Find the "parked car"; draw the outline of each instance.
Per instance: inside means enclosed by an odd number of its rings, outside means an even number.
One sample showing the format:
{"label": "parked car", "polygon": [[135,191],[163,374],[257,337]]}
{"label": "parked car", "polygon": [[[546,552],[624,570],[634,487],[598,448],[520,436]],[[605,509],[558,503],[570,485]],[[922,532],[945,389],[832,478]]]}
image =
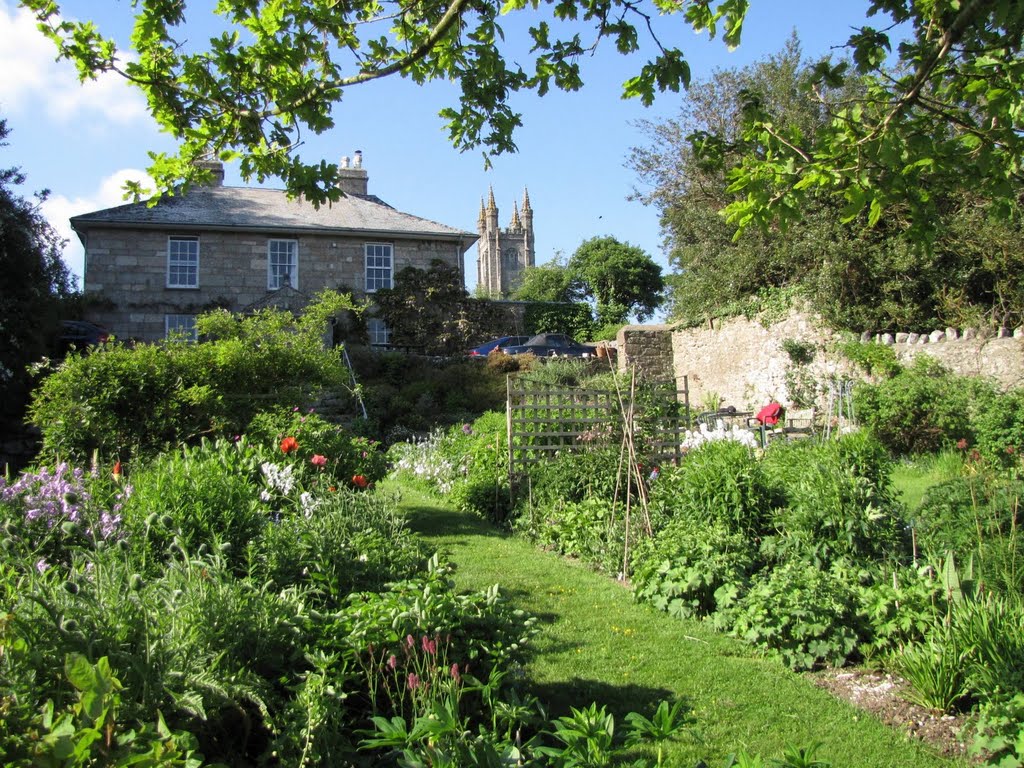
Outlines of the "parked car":
{"label": "parked car", "polygon": [[60,355],[64,355],[73,348],[77,350],[82,350],[107,342],[110,338],[110,333],[103,327],[91,322],[79,320],[67,320],[62,323],[61,334],[58,341]]}
{"label": "parked car", "polygon": [[517,346],[509,346],[504,348],[504,354],[513,355],[529,353],[542,357],[553,356],[586,357],[595,355],[595,349],[590,346],[580,344],[567,335],[558,333],[542,333],[531,338],[524,344]]}
{"label": "parked car", "polygon": [[492,352],[496,350],[503,350],[509,346],[515,346],[522,345],[528,342],[531,337],[525,336],[505,336],[488,341],[467,351],[466,354],[471,357],[485,357]]}

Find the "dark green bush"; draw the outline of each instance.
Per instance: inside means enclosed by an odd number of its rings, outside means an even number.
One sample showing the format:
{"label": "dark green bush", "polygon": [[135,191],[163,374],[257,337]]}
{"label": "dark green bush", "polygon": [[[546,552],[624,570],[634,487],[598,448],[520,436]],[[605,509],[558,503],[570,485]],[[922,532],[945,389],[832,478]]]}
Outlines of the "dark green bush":
{"label": "dark green bush", "polygon": [[830,563],[833,559],[846,557],[858,562],[872,562],[903,557],[902,507],[895,501],[888,483],[891,463],[878,441],[865,432],[859,432],[821,443],[806,441],[799,445],[772,446],[766,453],[763,469],[776,485],[775,496],[780,503],[774,517],[778,535],[767,544],[766,550],[778,557],[807,559],[819,563]]}
{"label": "dark green bush", "polygon": [[262,537],[249,549],[255,576],[279,589],[308,584],[319,605],[336,604],[355,591],[381,591],[387,583],[410,578],[423,570],[430,554],[421,541],[409,533],[404,517],[397,512],[392,499],[376,495],[343,491],[326,494],[309,516],[299,515],[284,516],[264,528]]}
{"label": "dark green bush", "polygon": [[757,566],[757,554],[752,541],[744,534],[729,531],[719,525],[698,525],[689,519],[675,518],[658,535],[639,544],[632,557],[632,578],[636,598],[678,617],[704,617],[731,606],[739,595],[745,591],[750,575]]}
{"label": "dark green bush", "polygon": [[133,543],[139,567],[147,573],[159,571],[169,559],[182,550],[190,554],[224,548],[228,562],[240,570],[243,566],[246,547],[260,535],[271,514],[260,496],[261,483],[260,464],[262,454],[243,439],[238,442],[219,440],[162,454],[142,466],[129,466],[128,482],[133,489],[122,508],[123,528]]}
{"label": "dark green bush", "polygon": [[1024,547],[1020,530],[1024,521],[1021,502],[1024,497],[1024,481],[1013,476],[993,475],[976,471],[938,484],[928,489],[912,521],[917,545],[922,559],[928,562],[939,562],[951,552],[959,563],[973,562],[975,570],[989,587],[1011,593],[1020,592],[1024,584]]}
{"label": "dark green bush", "polygon": [[368,483],[378,481],[386,475],[387,459],[378,442],[352,433],[343,426],[328,421],[311,409],[292,408],[275,410],[257,414],[249,424],[246,435],[250,442],[261,446],[263,450],[271,455],[280,455],[281,441],[288,437],[294,438],[296,446],[289,451],[289,460],[299,469],[307,484],[316,480],[337,486],[351,487],[355,476],[362,476]]}
{"label": "dark green bush", "polygon": [[731,533],[742,533],[754,539],[764,534],[772,498],[766,477],[750,449],[735,441],[711,441],[688,455],[679,467],[664,467],[651,492],[651,502],[656,519],[671,520],[676,518],[700,525],[715,525]]}
{"label": "dark green bush", "polygon": [[776,654],[792,669],[810,669],[822,664],[841,665],[854,654],[863,628],[857,613],[857,602],[848,567],[838,562],[825,569],[811,563],[792,561],[760,574],[732,608],[721,610],[714,616],[715,625],[755,646]]}
{"label": "dark green bush", "polygon": [[212,340],[196,344],[168,343],[127,347],[107,344],[86,356],[69,356],[60,367],[44,379],[34,393],[29,419],[42,431],[42,456],[48,460],[58,456],[84,464],[97,451],[103,456],[126,456],[130,451],[150,456],[165,447],[194,442],[203,436],[231,436],[241,434],[257,411],[276,406],[300,406],[325,387],[343,388],[348,378],[338,350],[323,349],[322,336],[328,317],[351,305],[349,298],[325,292],[298,320],[280,310],[265,310],[243,319],[222,311],[200,316],[197,322],[201,335]]}
{"label": "dark green bush", "polygon": [[902,367],[898,361],[893,348],[886,345],[851,341],[840,345],[840,350],[848,359],[857,364],[869,375],[885,378],[891,378],[901,371]]}
{"label": "dark green bush", "polygon": [[1006,393],[993,393],[987,397],[979,396],[973,401],[971,411],[971,429],[976,448],[985,456],[1002,464],[1018,464],[1024,456],[1024,389],[1017,389]]}
{"label": "dark green bush", "polygon": [[972,400],[991,392],[991,385],[981,381],[956,376],[929,357],[923,355],[916,358],[912,366],[877,384],[860,384],[854,390],[854,401],[857,417],[893,455],[913,455],[937,451],[970,434],[971,426],[969,415]]}

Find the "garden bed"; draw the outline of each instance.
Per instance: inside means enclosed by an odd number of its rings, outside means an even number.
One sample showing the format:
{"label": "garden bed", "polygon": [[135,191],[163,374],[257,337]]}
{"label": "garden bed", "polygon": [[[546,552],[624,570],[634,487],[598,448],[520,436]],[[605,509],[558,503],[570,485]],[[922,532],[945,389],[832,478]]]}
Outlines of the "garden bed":
{"label": "garden bed", "polygon": [[889,726],[911,737],[926,743],[947,757],[964,757],[968,751],[963,732],[968,720],[966,715],[952,715],[925,708],[907,701],[902,694],[909,684],[899,677],[879,670],[852,668],[831,668],[806,675],[816,685],[857,708],[868,712]]}

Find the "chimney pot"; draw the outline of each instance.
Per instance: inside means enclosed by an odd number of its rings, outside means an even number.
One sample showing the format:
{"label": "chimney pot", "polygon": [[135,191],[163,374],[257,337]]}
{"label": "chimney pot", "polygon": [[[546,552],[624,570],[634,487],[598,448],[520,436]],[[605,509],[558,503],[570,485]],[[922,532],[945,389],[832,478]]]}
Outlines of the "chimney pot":
{"label": "chimney pot", "polygon": [[357,149],[354,153],[354,168],[362,168],[362,151]]}

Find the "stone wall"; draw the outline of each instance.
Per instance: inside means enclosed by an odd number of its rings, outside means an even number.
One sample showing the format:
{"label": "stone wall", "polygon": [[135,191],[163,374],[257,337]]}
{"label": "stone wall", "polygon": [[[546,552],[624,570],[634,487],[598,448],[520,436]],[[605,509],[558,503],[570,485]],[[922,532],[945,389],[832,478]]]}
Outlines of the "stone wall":
{"label": "stone wall", "polygon": [[996,330],[967,328],[961,329],[948,328],[925,334],[908,333],[878,334],[861,339],[892,346],[898,359],[905,365],[921,354],[926,354],[950,369],[963,375],[990,377],[1004,390],[1024,386],[1024,329],[1000,329]]}
{"label": "stone wall", "polygon": [[[793,403],[792,387],[801,381],[821,383],[834,380],[863,378],[863,373],[838,352],[837,345],[842,339],[840,335],[825,328],[811,316],[793,311],[783,320],[767,327],[754,320],[734,317],[713,328],[675,330],[671,333],[674,369],[677,376],[688,375],[691,405],[697,409],[717,396],[720,406],[734,406],[740,410],[755,410],[774,399],[790,407]],[[906,363],[921,354],[928,354],[958,374],[992,377],[1002,389],[1024,386],[1024,337],[975,331],[954,333],[943,331],[942,336],[928,335],[926,343],[909,335],[878,336],[877,342],[891,344],[899,360]],[[787,340],[800,343],[813,352],[813,359],[806,365],[796,366],[782,344]],[[820,408],[826,407],[828,394],[819,387],[816,405]]]}
{"label": "stone wall", "polygon": [[668,381],[673,379],[676,370],[673,365],[672,326],[666,325],[650,325],[646,326],[627,326],[619,330],[616,339],[616,346],[618,350],[618,363],[620,370],[632,365],[637,368],[638,374],[651,379]]}

